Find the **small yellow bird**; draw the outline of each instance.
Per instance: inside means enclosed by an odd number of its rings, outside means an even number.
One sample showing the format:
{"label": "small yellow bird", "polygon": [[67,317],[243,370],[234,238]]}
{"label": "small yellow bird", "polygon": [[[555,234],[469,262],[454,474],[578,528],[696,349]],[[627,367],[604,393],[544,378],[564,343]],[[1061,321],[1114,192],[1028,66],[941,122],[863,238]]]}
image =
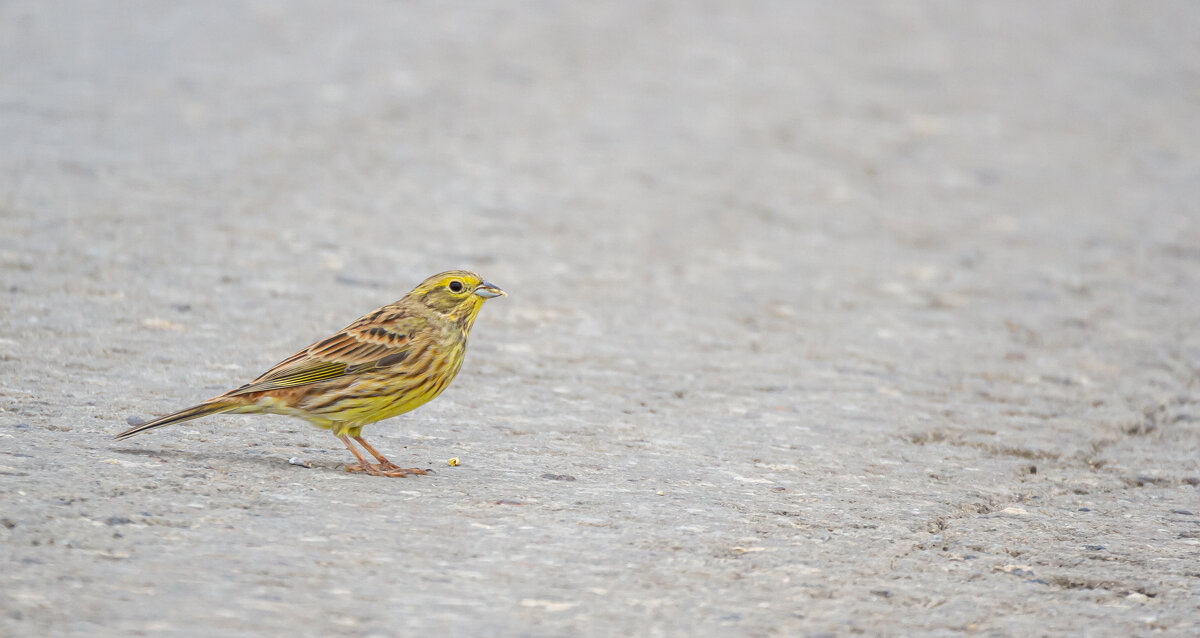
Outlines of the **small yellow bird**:
{"label": "small yellow bird", "polygon": [[[319,427],[332,430],[359,462],[346,467],[347,471],[361,471],[371,475],[397,477],[427,472],[417,468],[401,468],[388,460],[360,436],[363,426],[414,410],[438,396],[456,376],[464,359],[470,329],[484,301],[507,293],[472,272],[457,269],[429,277],[401,299],[361,317],[336,334],[296,353],[247,384],[189,408],[128,429],[115,436],[118,440],[167,425],[219,413],[272,413],[299,417]],[[370,464],[351,443],[351,437],[378,461]]]}

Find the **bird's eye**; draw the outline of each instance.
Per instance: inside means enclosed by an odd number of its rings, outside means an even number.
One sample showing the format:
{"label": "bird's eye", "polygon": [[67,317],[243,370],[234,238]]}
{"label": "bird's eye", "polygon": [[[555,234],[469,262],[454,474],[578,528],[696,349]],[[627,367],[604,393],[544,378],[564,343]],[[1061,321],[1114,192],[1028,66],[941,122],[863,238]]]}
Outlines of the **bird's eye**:
{"label": "bird's eye", "polygon": [[448,285],[449,291],[456,293],[462,292],[464,288],[463,283],[457,280],[452,280]]}

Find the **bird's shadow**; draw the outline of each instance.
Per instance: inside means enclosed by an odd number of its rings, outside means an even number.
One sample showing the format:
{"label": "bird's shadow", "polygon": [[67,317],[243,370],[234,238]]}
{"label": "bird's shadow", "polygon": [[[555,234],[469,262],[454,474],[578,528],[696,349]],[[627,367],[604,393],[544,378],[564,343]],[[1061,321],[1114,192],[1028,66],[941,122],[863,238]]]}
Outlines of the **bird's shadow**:
{"label": "bird's shadow", "polygon": [[149,449],[124,446],[113,448],[116,453],[159,460],[165,463],[176,461],[202,469],[219,469],[213,463],[224,463],[244,465],[251,465],[273,469],[306,469],[335,470],[344,469],[346,463],[323,459],[318,460],[304,459],[309,465],[298,465],[291,462],[289,458],[304,458],[299,456],[295,457],[286,457],[274,452],[251,450],[239,452],[202,452],[167,448]]}

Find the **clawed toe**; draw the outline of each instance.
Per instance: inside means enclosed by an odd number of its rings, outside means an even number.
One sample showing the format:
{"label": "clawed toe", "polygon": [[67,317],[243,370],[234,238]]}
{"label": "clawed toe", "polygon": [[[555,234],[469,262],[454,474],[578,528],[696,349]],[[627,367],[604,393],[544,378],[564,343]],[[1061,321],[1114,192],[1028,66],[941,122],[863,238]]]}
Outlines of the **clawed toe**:
{"label": "clawed toe", "polygon": [[390,461],[385,460],[378,464],[379,469],[387,471],[401,471],[413,474],[426,474],[427,470],[416,468],[403,468]]}
{"label": "clawed toe", "polygon": [[390,462],[386,464],[352,463],[345,466],[346,472],[363,472],[374,476],[397,477],[405,477],[411,474],[420,475],[428,474],[428,470],[417,468],[401,468]]}
{"label": "clawed toe", "polygon": [[381,471],[382,475],[392,477],[405,477],[411,474],[416,475],[422,475],[427,474],[426,470],[415,468],[400,468],[398,467],[394,469],[384,470]]}

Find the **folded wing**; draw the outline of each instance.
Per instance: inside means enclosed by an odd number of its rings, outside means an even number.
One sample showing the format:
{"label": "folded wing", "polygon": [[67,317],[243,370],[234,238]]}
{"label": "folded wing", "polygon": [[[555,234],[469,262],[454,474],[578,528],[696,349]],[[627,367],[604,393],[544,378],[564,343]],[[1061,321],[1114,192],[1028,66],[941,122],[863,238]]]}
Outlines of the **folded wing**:
{"label": "folded wing", "polygon": [[373,369],[390,367],[405,361],[414,345],[414,336],[422,333],[428,322],[424,317],[406,316],[396,310],[396,317],[370,315],[357,321],[335,335],[314,344],[281,362],[253,381],[226,394],[230,396],[308,385]]}

